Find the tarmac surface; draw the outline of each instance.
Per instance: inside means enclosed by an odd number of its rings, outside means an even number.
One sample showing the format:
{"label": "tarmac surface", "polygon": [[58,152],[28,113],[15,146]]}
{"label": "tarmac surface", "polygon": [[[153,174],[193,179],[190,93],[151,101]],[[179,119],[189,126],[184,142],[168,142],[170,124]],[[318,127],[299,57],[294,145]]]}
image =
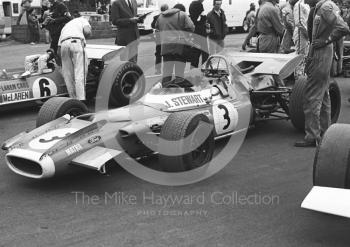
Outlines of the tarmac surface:
{"label": "tarmac surface", "polygon": [[[263,123],[250,130],[244,143],[237,156],[221,171],[207,180],[187,186],[173,187],[160,186],[145,182],[133,176],[117,165],[107,177],[90,170],[78,169],[58,177],[44,181],[37,181],[18,176],[8,169],[4,160],[5,151],[0,151],[0,246],[148,246],[276,246],[350,246],[350,221],[344,218],[308,211],[300,208],[300,204],[312,186],[312,167],[315,148],[293,148],[294,141],[303,138],[303,134],[295,130],[289,121],[276,121]],[[0,112],[0,143],[22,131],[34,128],[38,106]],[[40,44],[35,46],[11,43],[0,43],[0,68],[9,69],[23,67],[24,55],[44,52],[48,45]],[[350,123],[350,104],[346,101],[350,93],[350,79],[337,78],[342,91],[342,107],[339,123]],[[140,64],[154,62],[154,43],[144,40],[140,47]],[[240,34],[229,35],[226,43],[238,51],[244,35]],[[169,206],[165,198],[191,198]],[[250,204],[237,201],[238,197],[250,197],[256,198],[255,203]],[[102,40],[89,40],[89,43],[113,44],[113,38]],[[217,145],[223,145],[222,141]]]}

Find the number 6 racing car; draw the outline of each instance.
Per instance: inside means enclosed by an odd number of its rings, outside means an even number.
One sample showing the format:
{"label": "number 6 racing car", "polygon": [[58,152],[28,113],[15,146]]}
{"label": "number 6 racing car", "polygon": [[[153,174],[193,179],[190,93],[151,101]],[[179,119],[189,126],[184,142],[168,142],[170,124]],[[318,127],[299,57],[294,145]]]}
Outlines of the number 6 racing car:
{"label": "number 6 racing car", "polygon": [[[155,154],[159,155],[160,170],[168,172],[182,172],[205,167],[213,157],[215,140],[229,136],[235,140],[244,137],[249,125],[259,120],[280,119],[291,119],[296,127],[302,129],[303,125],[298,118],[303,117],[302,96],[305,80],[301,79],[291,86],[286,86],[288,78],[293,74],[296,67],[303,58],[297,55],[238,53],[226,51],[221,54],[211,56],[201,71],[191,71],[185,80],[163,87],[158,82],[144,97],[125,107],[86,114],[76,117],[65,115],[67,108],[74,109],[80,102],[72,99],[56,97],[51,99],[44,104],[39,114],[37,123],[39,127],[28,133],[22,133],[6,141],[1,148],[8,150],[6,161],[10,169],[20,175],[37,179],[51,177],[62,169],[77,165],[104,172],[107,161],[125,154],[132,158],[140,158]],[[338,94],[336,89],[332,99],[333,121],[336,121],[339,114]],[[115,72],[113,62],[102,75],[101,82],[108,81]],[[334,88],[338,89],[336,83]]]}
{"label": "number 6 racing car", "polygon": [[[28,77],[23,78],[19,77],[20,71],[10,73],[5,77],[0,79],[0,107],[4,107],[13,104],[30,102],[31,101],[43,101],[54,96],[64,96],[68,94],[64,80],[59,67],[55,63],[50,63],[50,68],[43,73],[34,73]],[[110,97],[110,101],[111,105],[116,106],[126,105],[129,101],[130,97],[141,97],[145,86],[142,71],[136,64],[130,63],[125,63],[118,74],[111,78],[113,81],[113,86]],[[100,75],[111,59],[119,55],[124,47],[101,45],[87,45],[86,52],[89,59],[88,73],[86,85],[87,98],[92,98],[96,95],[96,91],[98,87]],[[137,85],[133,84],[136,80],[140,83]]]}

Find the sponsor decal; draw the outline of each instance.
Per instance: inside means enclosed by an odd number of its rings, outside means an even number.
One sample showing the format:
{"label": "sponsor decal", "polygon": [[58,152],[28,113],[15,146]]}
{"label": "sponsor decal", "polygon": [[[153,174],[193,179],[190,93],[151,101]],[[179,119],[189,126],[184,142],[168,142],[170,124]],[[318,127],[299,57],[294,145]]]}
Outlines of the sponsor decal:
{"label": "sponsor decal", "polygon": [[77,131],[79,129],[73,128],[64,128],[62,129],[58,129],[50,131],[34,139],[29,143],[29,147],[36,150],[45,150],[49,149],[55,145],[57,143],[66,137]]}
{"label": "sponsor decal", "polygon": [[26,89],[29,89],[29,84],[26,82],[21,82],[15,81],[17,82],[12,81],[8,81],[10,82],[2,82],[0,86],[0,89],[2,92],[15,91]]}
{"label": "sponsor decal", "polygon": [[23,91],[21,92],[16,92],[4,94],[2,94],[2,101],[3,103],[8,102],[22,101],[23,100],[30,99],[30,91]]}
{"label": "sponsor decal", "polygon": [[81,151],[82,149],[83,151],[83,148],[81,144],[76,144],[72,146],[65,150],[66,154],[69,156],[70,156]]}
{"label": "sponsor decal", "polygon": [[191,95],[187,95],[175,97],[165,101],[165,103],[169,109],[174,109],[184,107],[201,105],[206,103],[205,101],[200,94],[189,94]]}
{"label": "sponsor decal", "polygon": [[94,136],[90,138],[89,138],[88,142],[89,144],[93,144],[99,142],[101,140],[101,136]]}

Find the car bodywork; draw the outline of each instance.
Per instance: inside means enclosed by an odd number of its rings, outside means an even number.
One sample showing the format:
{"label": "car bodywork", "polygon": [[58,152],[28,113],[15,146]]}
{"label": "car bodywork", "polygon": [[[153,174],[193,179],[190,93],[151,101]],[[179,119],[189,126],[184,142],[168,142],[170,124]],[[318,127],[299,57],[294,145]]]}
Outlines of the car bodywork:
{"label": "car bodywork", "polygon": [[61,169],[65,169],[71,165],[78,165],[104,172],[106,162],[120,155],[125,153],[134,158],[142,157],[154,154],[160,140],[151,137],[160,135],[163,125],[172,114],[183,112],[192,112],[205,115],[213,126],[215,139],[219,139],[228,136],[234,138],[247,130],[252,117],[251,95],[253,91],[259,91],[271,88],[275,82],[270,80],[275,76],[282,79],[293,73],[295,67],[301,60],[300,56],[292,55],[235,53],[227,52],[211,56],[201,74],[193,76],[190,80],[192,87],[184,88],[161,88],[158,83],[142,98],[131,105],[120,108],[88,114],[72,118],[67,115],[57,119],[27,133],[22,133],[6,141],[2,148],[9,151],[6,155],[6,161],[10,169],[16,173],[24,176],[37,179],[51,177]]}
{"label": "car bodywork", "polygon": [[[37,73],[25,78],[20,78],[21,72],[14,72],[8,75],[10,78],[4,78],[0,79],[0,107],[7,106],[7,105],[33,101],[39,101],[47,99],[54,96],[63,96],[68,94],[64,80],[59,66],[54,66],[55,68],[46,73],[39,74]],[[123,48],[119,46],[95,45],[87,45],[86,50],[87,56],[90,62],[90,65],[99,63],[100,67],[93,77],[95,78],[88,78],[86,87],[88,92],[90,88],[95,91],[98,84],[99,73],[101,73],[106,62],[119,54]]]}

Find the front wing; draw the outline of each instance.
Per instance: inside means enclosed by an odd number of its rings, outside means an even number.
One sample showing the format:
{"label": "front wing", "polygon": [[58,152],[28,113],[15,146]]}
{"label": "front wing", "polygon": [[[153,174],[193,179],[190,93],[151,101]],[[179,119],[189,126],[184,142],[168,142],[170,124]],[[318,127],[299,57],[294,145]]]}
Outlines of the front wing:
{"label": "front wing", "polygon": [[322,187],[314,186],[302,203],[301,207],[303,208],[321,212],[345,217],[350,218],[350,189],[343,189],[326,187]]}

